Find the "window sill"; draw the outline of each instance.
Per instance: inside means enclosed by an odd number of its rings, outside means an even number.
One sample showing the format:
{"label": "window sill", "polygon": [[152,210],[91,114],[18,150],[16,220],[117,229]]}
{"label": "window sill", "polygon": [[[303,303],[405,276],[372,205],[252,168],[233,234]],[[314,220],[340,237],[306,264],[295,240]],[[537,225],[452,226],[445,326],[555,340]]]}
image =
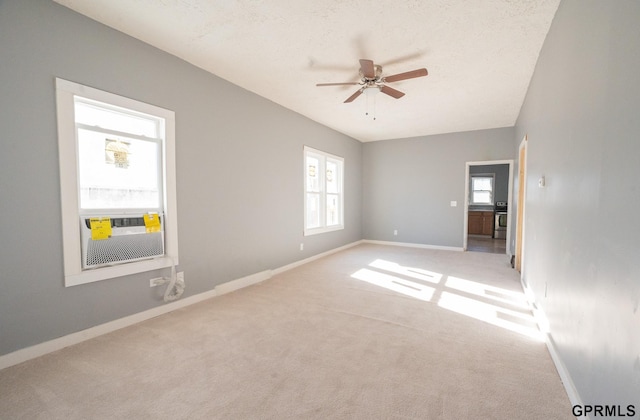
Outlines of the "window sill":
{"label": "window sill", "polygon": [[65,275],[65,287],[75,286],[118,277],[170,267],[173,265],[178,265],[178,260],[170,258],[165,256],[158,258],[123,264],[112,266],[102,267],[83,271],[77,274]]}
{"label": "window sill", "polygon": [[342,225],[337,225],[339,226],[323,227],[321,228],[305,229],[304,234],[304,236],[309,236],[323,233],[335,231],[340,230],[344,230],[344,226]]}

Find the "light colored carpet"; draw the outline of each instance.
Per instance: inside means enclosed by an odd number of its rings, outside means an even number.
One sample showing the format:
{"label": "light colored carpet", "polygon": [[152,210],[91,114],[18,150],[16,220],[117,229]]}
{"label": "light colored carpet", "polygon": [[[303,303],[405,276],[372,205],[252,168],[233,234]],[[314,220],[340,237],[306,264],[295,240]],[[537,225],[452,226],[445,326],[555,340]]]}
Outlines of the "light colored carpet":
{"label": "light colored carpet", "polygon": [[537,338],[529,310],[522,306],[523,297],[517,273],[509,267],[506,255],[441,251],[363,244],[283,273],[263,283],[221,296],[0,371],[0,419],[475,419],[572,419],[570,402],[543,342]]}

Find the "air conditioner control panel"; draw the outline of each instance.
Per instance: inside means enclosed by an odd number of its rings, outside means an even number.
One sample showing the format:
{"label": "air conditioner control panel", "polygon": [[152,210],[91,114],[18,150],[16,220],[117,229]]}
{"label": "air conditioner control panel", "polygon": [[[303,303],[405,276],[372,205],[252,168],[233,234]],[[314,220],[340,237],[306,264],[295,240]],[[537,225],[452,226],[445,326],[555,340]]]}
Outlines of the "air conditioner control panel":
{"label": "air conditioner control panel", "polygon": [[[140,226],[145,227],[144,217],[111,217],[111,226],[116,228],[121,227],[135,227]],[[87,228],[91,229],[90,222],[90,218],[85,218],[84,222]],[[162,218],[160,216],[159,220],[160,224],[162,222]]]}

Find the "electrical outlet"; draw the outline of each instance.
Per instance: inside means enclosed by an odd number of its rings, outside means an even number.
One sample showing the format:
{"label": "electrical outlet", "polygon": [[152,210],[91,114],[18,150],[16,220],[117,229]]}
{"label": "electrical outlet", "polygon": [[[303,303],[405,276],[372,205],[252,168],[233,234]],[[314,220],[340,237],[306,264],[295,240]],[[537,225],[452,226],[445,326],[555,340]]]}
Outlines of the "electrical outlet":
{"label": "electrical outlet", "polygon": [[393,233],[395,237],[396,236],[398,235],[398,231],[396,230],[395,229]]}
{"label": "electrical outlet", "polygon": [[304,245],[302,242],[300,245],[300,251],[303,251],[304,249]]}
{"label": "electrical outlet", "polygon": [[156,278],[150,279],[150,287],[155,287],[164,284],[165,282],[164,278],[160,277],[158,278]]}

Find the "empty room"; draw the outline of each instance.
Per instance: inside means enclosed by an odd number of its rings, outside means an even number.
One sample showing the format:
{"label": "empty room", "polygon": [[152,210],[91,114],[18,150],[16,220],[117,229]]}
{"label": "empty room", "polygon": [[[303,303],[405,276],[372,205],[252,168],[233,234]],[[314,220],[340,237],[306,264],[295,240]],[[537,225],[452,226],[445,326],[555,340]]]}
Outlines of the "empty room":
{"label": "empty room", "polygon": [[640,187],[640,3],[634,0],[546,0],[304,1],[0,0],[0,287],[0,419],[158,418],[163,419],[501,419],[640,418],[640,252]]}

